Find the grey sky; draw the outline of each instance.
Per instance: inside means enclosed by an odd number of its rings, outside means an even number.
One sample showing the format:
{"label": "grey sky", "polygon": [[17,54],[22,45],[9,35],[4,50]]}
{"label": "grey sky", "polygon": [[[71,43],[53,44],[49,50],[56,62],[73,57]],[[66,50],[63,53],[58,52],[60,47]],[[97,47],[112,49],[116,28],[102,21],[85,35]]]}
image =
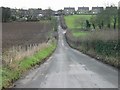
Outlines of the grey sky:
{"label": "grey sky", "polygon": [[26,8],[24,9],[33,8],[40,8],[45,9],[49,7],[53,9],[54,10],[63,9],[65,7],[75,7],[77,10],[77,7],[86,6],[90,7],[91,8],[93,6],[102,6],[104,7],[108,5],[115,4],[117,7],[118,5],[119,0],[0,0],[1,3],[0,4],[0,6],[2,6],[14,8],[16,7],[17,8]]}

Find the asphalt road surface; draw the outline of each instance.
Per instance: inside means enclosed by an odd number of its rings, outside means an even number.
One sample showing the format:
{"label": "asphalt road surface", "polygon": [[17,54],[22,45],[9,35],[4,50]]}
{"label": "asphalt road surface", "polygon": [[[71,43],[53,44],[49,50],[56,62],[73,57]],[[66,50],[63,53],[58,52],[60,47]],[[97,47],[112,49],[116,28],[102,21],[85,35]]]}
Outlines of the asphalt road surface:
{"label": "asphalt road surface", "polygon": [[32,70],[23,78],[22,78],[16,82],[15,83],[15,88],[118,88],[118,73],[117,69],[102,63],[80,52],[69,47],[65,40],[64,35],[65,32],[60,26],[58,27],[59,31],[58,30],[59,36],[58,45],[56,50],[50,58],[44,63],[37,68],[33,70]]}

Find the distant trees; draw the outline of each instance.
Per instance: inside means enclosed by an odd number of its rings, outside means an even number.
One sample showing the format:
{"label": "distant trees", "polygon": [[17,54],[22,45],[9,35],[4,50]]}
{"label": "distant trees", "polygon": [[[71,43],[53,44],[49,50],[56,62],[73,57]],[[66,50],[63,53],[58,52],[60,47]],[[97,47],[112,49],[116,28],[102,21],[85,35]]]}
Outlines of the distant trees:
{"label": "distant trees", "polygon": [[67,29],[67,24],[66,26],[65,20],[62,14],[60,17],[60,24],[63,29]]}
{"label": "distant trees", "polygon": [[8,22],[10,20],[11,14],[10,8],[1,7],[2,11],[2,22]]}
{"label": "distant trees", "polygon": [[90,20],[86,20],[86,28],[87,30],[90,29],[91,25],[89,21]]}
{"label": "distant trees", "polygon": [[52,17],[51,19],[51,23],[53,27],[54,31],[57,31],[58,26],[58,22],[56,17]]}
{"label": "distant trees", "polygon": [[[118,13],[118,23],[120,23],[120,8],[119,6]],[[120,25],[118,25],[118,29],[120,30]]]}
{"label": "distant trees", "polygon": [[96,17],[92,17],[90,20],[90,22],[91,22],[94,29],[95,29],[97,25],[99,28],[100,29],[106,28],[111,29],[111,28],[116,29],[117,25],[118,13],[118,11],[116,7],[111,6],[111,7],[106,8],[106,10],[104,10],[100,13],[98,13]]}
{"label": "distant trees", "polygon": [[2,8],[0,6],[0,22],[2,22]]}
{"label": "distant trees", "polygon": [[49,8],[45,10],[44,18],[45,17],[47,19],[51,20],[52,18],[52,12],[51,8]]}
{"label": "distant trees", "polygon": [[95,30],[96,28],[96,17],[94,16],[92,16],[90,20],[91,24],[92,25]]}
{"label": "distant trees", "polygon": [[23,9],[11,9],[7,7],[0,7],[0,11],[2,12],[0,15],[2,18],[1,17],[2,21],[1,19],[2,22],[15,21],[33,21],[46,20],[44,19],[49,20],[51,20],[53,15],[53,10],[50,9],[52,8],[50,8],[43,10],[39,8],[37,9],[31,9],[27,10]]}

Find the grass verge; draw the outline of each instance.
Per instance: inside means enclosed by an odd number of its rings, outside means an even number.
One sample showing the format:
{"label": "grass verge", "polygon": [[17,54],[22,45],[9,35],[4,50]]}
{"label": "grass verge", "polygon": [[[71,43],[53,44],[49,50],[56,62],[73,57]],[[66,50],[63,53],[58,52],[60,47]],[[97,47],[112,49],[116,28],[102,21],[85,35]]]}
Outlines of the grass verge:
{"label": "grass verge", "polygon": [[115,67],[119,67],[120,63],[119,59],[120,57],[119,55],[120,51],[119,52],[120,48],[120,40],[118,40],[118,31],[95,31],[97,32],[92,32],[85,36],[77,37],[79,38],[74,37],[72,33],[69,32],[69,34],[67,31],[66,36],[67,41],[71,47],[76,49],[92,57],[97,59],[98,60],[113,66]]}
{"label": "grass verge", "polygon": [[33,55],[28,57],[26,57],[22,60],[18,62],[14,62],[17,63],[17,67],[13,68],[11,68],[7,66],[2,68],[2,83],[1,88],[3,89],[9,87],[11,85],[12,85],[13,82],[20,78],[20,76],[28,70],[30,69],[37,64],[40,64],[41,63],[52,54],[56,47],[56,43],[53,43],[49,44],[45,47],[41,49],[41,50],[37,52]]}

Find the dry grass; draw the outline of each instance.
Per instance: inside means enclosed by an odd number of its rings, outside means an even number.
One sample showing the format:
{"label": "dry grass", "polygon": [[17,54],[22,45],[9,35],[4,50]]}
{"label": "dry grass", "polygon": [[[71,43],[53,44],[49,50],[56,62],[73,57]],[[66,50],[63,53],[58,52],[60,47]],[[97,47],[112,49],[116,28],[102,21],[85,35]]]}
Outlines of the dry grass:
{"label": "dry grass", "polygon": [[119,44],[120,40],[118,38],[118,33],[117,29],[116,31],[111,30],[107,31],[102,30],[104,31],[97,31],[89,32],[89,34],[84,36],[76,37],[74,37],[72,33],[68,31],[66,35],[67,41],[71,47],[75,48],[91,56],[104,62],[114,66],[117,67],[118,67],[118,66],[120,63],[120,61],[117,59],[120,58],[119,55],[120,51],[119,53],[120,46]]}
{"label": "dry grass", "polygon": [[[12,83],[21,77],[21,75],[36,65],[40,65],[42,63],[52,54],[56,47],[56,41],[52,41],[48,43],[44,43],[35,47],[33,47],[30,49],[28,50],[30,51],[23,52],[25,53],[21,55],[20,56],[21,52],[17,52],[20,53],[14,56],[17,58],[17,59],[16,61],[14,57],[13,60],[10,64],[11,65],[2,68],[2,88],[6,88],[11,85],[12,85]],[[21,57],[21,59],[18,59],[19,58],[17,57]],[[0,79],[1,81],[1,77]],[[0,85],[1,87],[1,83]]]}
{"label": "dry grass", "polygon": [[31,56],[36,52],[41,50],[40,49],[47,47],[47,44],[45,43],[40,44],[36,45],[36,44],[33,46],[28,46],[26,51],[26,47],[20,47],[22,46],[16,47],[12,46],[14,47],[8,49],[8,51],[7,51],[3,54],[3,58],[4,64],[2,65],[6,64],[10,66],[12,66],[13,63],[14,65],[14,63],[19,61],[26,57]]}
{"label": "dry grass", "polygon": [[90,40],[100,40],[104,41],[113,40],[118,40],[118,31],[96,31],[92,32],[89,32],[91,33],[86,36],[80,38],[80,39],[92,41]]}

